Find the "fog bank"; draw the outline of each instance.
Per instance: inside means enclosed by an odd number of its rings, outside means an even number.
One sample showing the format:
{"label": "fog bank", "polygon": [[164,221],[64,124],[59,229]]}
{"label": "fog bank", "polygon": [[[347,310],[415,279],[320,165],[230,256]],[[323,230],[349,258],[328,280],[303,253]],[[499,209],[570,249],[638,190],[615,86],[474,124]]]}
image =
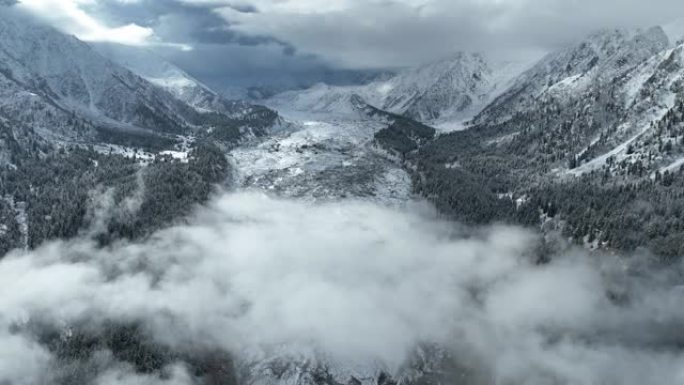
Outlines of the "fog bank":
{"label": "fog bank", "polygon": [[[478,373],[478,383],[505,384],[605,384],[684,383],[683,346],[684,295],[679,285],[681,268],[673,267],[666,273],[632,266],[630,259],[592,256],[568,249],[543,266],[535,265],[538,236],[518,228],[500,227],[471,231],[440,220],[426,207],[419,205],[400,210],[359,202],[316,204],[276,199],[252,193],[222,195],[195,215],[187,225],[159,232],[147,241],[99,249],[88,239],[54,242],[32,252],[13,252],[0,263],[0,383],[27,384],[50,382],[63,364],[56,352],[44,343],[36,330],[48,325],[60,331],[61,340],[68,340],[76,328],[98,329],[113,324],[138,324],[153,343],[183,354],[202,351],[225,352],[239,361],[276,356],[321,360],[340,368],[364,368],[399,373],[419,346],[438,346],[467,370]],[[181,355],[160,374],[138,372],[105,350],[97,355],[97,384],[194,383]]]}

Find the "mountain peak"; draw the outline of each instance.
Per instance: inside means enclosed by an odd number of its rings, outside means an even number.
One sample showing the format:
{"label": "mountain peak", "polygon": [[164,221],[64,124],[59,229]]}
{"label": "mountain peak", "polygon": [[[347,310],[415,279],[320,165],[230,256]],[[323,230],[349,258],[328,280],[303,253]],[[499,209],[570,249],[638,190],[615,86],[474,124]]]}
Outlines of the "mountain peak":
{"label": "mountain peak", "polygon": [[506,120],[520,110],[525,110],[536,105],[536,101],[540,96],[547,95],[563,96],[581,94],[594,84],[594,80],[611,82],[646,60],[670,47],[669,39],[662,27],[654,27],[646,30],[634,29],[606,29],[595,32],[579,43],[549,54],[516,80],[514,85],[498,98],[475,118],[475,123],[493,119],[497,121]]}
{"label": "mountain peak", "polygon": [[595,55],[598,59],[610,57],[619,54],[626,54],[630,51],[634,51],[644,49],[648,50],[651,54],[668,48],[670,44],[670,40],[662,27],[656,26],[646,29],[625,29],[619,28],[599,30],[591,34],[581,42],[564,50],[551,54],[551,56],[557,56],[566,52],[573,56],[586,55]]}
{"label": "mountain peak", "polygon": [[204,109],[210,109],[210,101],[218,97],[217,93],[191,76],[181,69],[146,48],[129,46],[115,43],[96,43],[91,45],[98,53],[135,73],[154,84],[168,91],[178,98],[197,108]]}
{"label": "mountain peak", "polygon": [[675,20],[666,24],[662,27],[664,31],[667,35],[669,37],[670,41],[676,44],[680,42],[680,41],[684,42],[684,17],[679,19]]}
{"label": "mountain peak", "polygon": [[492,66],[482,54],[469,52],[456,52],[450,55],[414,68],[408,68],[389,78],[377,80],[367,85],[341,87],[320,83],[306,90],[286,92],[271,98],[270,103],[275,106],[288,105],[298,111],[314,111],[350,115],[356,114],[356,106],[361,101],[391,113],[402,114],[419,121],[434,124],[445,129],[452,127],[460,127],[459,123],[475,114],[510,84],[511,79],[520,74],[525,67],[509,63]]}
{"label": "mountain peak", "polygon": [[635,37],[633,39],[634,41],[639,42],[645,41],[655,45],[659,45],[665,48],[671,44],[671,40],[666,32],[663,27],[659,26],[655,26],[644,30],[639,30]]}
{"label": "mountain peak", "polygon": [[486,60],[483,54],[478,52],[458,51],[443,57],[432,62],[457,61],[469,60],[476,61],[486,61]]}
{"label": "mountain peak", "polygon": [[[264,109],[237,102],[226,101],[173,66],[158,59],[148,62],[150,68],[158,68],[163,76],[177,75],[175,79],[182,86],[163,84],[145,78],[149,73],[141,74],[101,55],[90,45],[16,12],[0,12],[0,115],[4,114],[19,123],[24,123],[47,135],[68,139],[86,136],[90,138],[112,132],[119,136],[123,132],[180,134],[196,128],[216,124],[211,121],[215,118],[225,122],[253,115],[268,114]],[[209,111],[218,113],[218,117],[208,118],[202,114]],[[150,52],[141,55],[146,60],[153,56]]]}

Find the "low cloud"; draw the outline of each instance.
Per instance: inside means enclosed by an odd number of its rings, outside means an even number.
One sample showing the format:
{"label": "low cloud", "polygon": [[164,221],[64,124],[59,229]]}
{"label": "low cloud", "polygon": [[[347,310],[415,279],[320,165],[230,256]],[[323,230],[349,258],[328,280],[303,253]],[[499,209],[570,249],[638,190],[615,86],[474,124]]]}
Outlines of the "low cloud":
{"label": "low cloud", "polygon": [[[504,227],[470,230],[436,219],[433,212],[420,205],[400,211],[362,202],[311,204],[270,198],[257,193],[225,194],[196,214],[188,225],[159,232],[146,242],[98,248],[88,239],[54,242],[31,252],[14,252],[0,263],[0,383],[33,384],[60,370],[53,352],[35,337],[35,325],[49,325],[62,331],[66,340],[76,324],[102,328],[113,323],[137,323],[155,343],[173,350],[226,351],[238,362],[250,362],[268,357],[317,360],[343,368],[370,367],[398,374],[419,346],[440,346],[461,366],[478,374],[479,383],[530,384],[537,383],[608,384],[681,383],[684,379],[681,323],[684,319],[682,288],[677,285],[678,266],[662,272],[634,264],[632,260],[588,255],[568,249],[547,265],[535,265],[538,236],[520,229]],[[110,357],[111,364],[98,366],[98,383],[193,383],[182,359],[164,369],[164,376],[139,373]]]}

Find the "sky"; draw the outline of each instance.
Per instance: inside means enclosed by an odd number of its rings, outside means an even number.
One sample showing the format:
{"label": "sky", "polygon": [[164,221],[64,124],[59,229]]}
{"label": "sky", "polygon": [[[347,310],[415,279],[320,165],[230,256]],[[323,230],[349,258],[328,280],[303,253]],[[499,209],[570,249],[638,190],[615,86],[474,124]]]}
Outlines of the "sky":
{"label": "sky", "polygon": [[498,59],[512,59],[547,52],[567,45],[598,29],[620,27],[647,27],[668,23],[684,14],[684,1],[675,0],[484,0],[18,0],[20,7],[66,32],[88,41],[106,41],[151,48],[192,74],[212,84],[262,85],[334,78],[340,81],[357,77],[365,71],[395,69],[419,64],[461,51],[478,51]]}

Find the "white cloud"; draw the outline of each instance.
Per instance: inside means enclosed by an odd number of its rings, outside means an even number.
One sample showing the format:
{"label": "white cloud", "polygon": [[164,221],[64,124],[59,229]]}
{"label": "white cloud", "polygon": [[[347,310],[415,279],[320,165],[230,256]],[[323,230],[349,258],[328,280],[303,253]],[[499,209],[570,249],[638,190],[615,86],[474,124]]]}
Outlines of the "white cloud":
{"label": "white cloud", "polygon": [[101,41],[112,42],[130,45],[149,45],[155,33],[152,29],[133,24],[111,27],[82,10],[83,5],[91,4],[96,0],[21,0],[18,5],[20,9],[30,12],[68,33],[73,34],[85,41]]}
{"label": "white cloud", "polygon": [[[33,362],[32,370],[46,363],[45,353],[22,333],[6,334],[11,325],[23,325],[36,318],[59,325],[137,320],[143,322],[157,340],[181,350],[187,346],[232,352],[238,361],[275,354],[307,357],[314,352],[345,369],[371,363],[390,371],[399,367],[419,343],[434,343],[457,353],[456,362],[504,384],[551,383],[640,385],[646,383],[682,383],[683,379],[680,324],[684,316],[682,291],[663,275],[649,281],[647,272],[628,277],[622,266],[570,251],[546,266],[533,265],[534,236],[516,228],[497,228],[469,233],[417,211],[398,211],[365,203],[351,202],[318,205],[274,199],[252,194],[224,195],[198,214],[190,225],[164,231],[145,242],[97,250],[88,240],[53,243],[31,253],[11,255],[0,263],[0,359],[12,351],[18,357],[6,362],[4,370],[17,378],[22,372],[24,362]],[[101,383],[150,383],[151,377],[131,376],[128,370],[113,368],[102,374]],[[186,383],[186,373],[178,366],[169,382]],[[609,289],[625,298],[622,303],[609,300]],[[679,267],[669,266],[676,276]]]}
{"label": "white cloud", "polygon": [[[47,350],[36,343],[19,335],[14,335],[5,330],[0,330],[0,383],[9,380],[15,380],[8,383],[19,385],[31,385],[41,382],[41,375],[49,364],[51,356]],[[0,320],[0,328],[6,328],[6,326]]]}

